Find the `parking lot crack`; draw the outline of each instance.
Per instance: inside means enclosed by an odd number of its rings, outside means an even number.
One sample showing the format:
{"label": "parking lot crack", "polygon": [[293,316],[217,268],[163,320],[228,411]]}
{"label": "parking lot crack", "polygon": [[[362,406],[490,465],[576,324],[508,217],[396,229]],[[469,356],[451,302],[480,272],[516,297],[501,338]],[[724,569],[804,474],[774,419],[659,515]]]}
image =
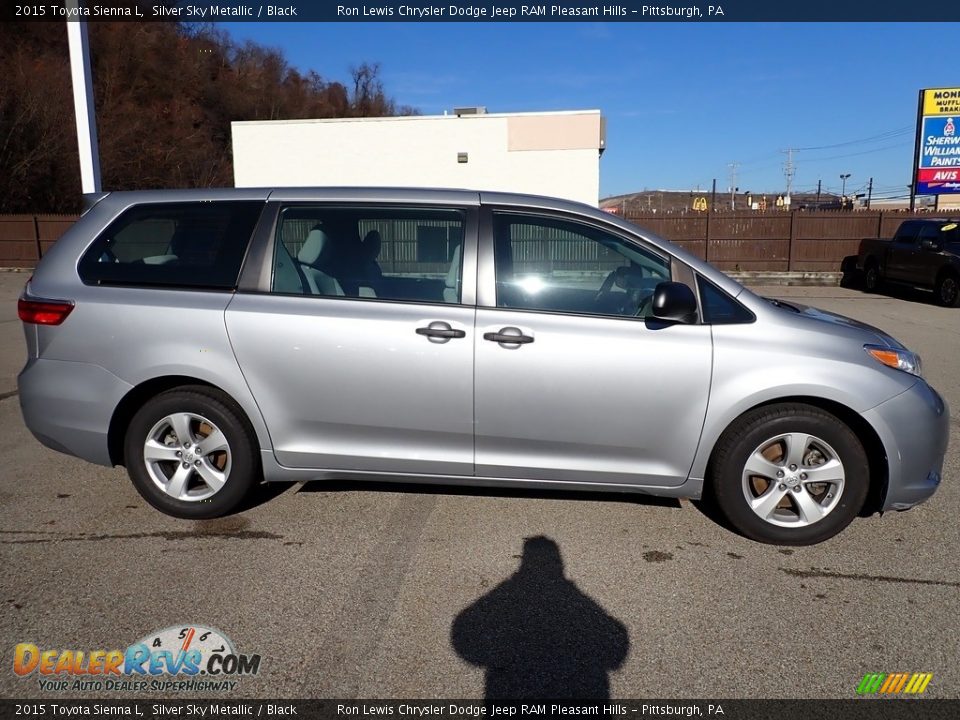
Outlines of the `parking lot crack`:
{"label": "parking lot crack", "polygon": [[816,568],[805,570],[781,567],[781,571],[788,575],[801,578],[828,578],[858,580],[877,582],[913,584],[960,588],[960,581],[941,580],[865,574],[859,573],[844,573]]}
{"label": "parking lot crack", "polygon": [[22,531],[0,530],[0,534],[24,535],[28,534],[45,536],[23,539],[1,540],[0,544],[9,545],[72,542],[143,539],[162,539],[170,541],[219,539],[234,540],[250,540],[257,539],[280,540],[285,536],[265,531],[249,530],[234,532],[159,531],[147,533],[109,534],[91,535],[33,531]]}

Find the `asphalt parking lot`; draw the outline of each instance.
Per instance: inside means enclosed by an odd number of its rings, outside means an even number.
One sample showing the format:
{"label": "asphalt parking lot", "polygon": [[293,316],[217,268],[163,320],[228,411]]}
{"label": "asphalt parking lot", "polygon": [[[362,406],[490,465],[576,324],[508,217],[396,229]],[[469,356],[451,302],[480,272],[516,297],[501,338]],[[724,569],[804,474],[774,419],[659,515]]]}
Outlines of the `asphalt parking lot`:
{"label": "asphalt parking lot", "polygon": [[[241,514],[215,521],[191,522],[166,518],[142,502],[121,470],[93,466],[44,448],[25,430],[14,389],[24,350],[14,301],[27,275],[0,272],[0,636],[0,696],[44,698],[35,673],[22,679],[11,671],[14,644],[31,641],[42,648],[113,649],[169,626],[197,623],[221,629],[243,653],[261,654],[260,674],[243,679],[234,697],[476,698],[554,686],[559,677],[578,676],[578,692],[622,698],[851,698],[865,672],[933,672],[926,696],[960,698],[960,524],[960,422],[954,418],[943,485],[933,500],[909,512],[858,520],[840,536],[816,547],[786,549],[761,545],[732,534],[688,502],[504,491],[446,491],[442,488],[348,484],[291,486]],[[885,297],[839,288],[775,287],[760,291],[837,311],[879,326],[922,354],[928,379],[960,413],[960,311],[935,307],[919,296]]]}

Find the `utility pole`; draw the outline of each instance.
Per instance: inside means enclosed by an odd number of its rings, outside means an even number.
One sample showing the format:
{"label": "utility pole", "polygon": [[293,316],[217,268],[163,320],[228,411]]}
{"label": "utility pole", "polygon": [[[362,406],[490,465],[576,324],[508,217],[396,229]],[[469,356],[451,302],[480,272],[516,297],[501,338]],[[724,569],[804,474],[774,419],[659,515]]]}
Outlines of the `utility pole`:
{"label": "utility pole", "polygon": [[873,179],[871,176],[869,179],[867,196],[866,203],[866,209],[869,210],[871,205]]}
{"label": "utility pole", "polygon": [[728,164],[730,171],[730,200],[731,204],[730,207],[731,211],[735,210],[735,193],[737,189],[736,185],[737,179],[737,171],[740,163],[735,161]]}
{"label": "utility pole", "polygon": [[786,189],[785,204],[789,205],[792,191],[792,184],[795,172],[795,168],[793,158],[794,149],[790,148],[785,151],[787,158],[784,165],[784,172],[786,180]]}
{"label": "utility pole", "polygon": [[817,193],[816,197],[816,201],[817,209],[820,209],[821,189],[822,179],[818,179]]}

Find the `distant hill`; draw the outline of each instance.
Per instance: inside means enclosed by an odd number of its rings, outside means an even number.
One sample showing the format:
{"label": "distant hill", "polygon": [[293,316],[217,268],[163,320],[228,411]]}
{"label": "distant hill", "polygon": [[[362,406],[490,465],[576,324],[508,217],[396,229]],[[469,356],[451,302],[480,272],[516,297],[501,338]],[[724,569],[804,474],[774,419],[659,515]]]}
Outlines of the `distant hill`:
{"label": "distant hill", "polygon": [[[698,200],[710,205],[710,191],[687,191],[645,190],[643,191],[608,197],[600,200],[600,207],[627,214],[667,213],[693,212],[699,204]],[[734,195],[734,208],[731,208],[731,193],[722,193],[718,191],[716,195],[716,210],[747,210],[752,209],[751,203],[757,203],[762,209],[764,201],[768,210],[777,208],[777,200],[783,193],[753,193],[749,195],[738,193]],[[818,207],[817,193],[794,193],[791,198],[791,209],[812,209]],[[825,209],[838,209],[840,205],[840,196],[825,192],[820,194],[819,207]]]}
{"label": "distant hill", "polygon": [[[213,25],[195,26],[171,22],[126,23],[90,22],[89,32],[103,188],[119,190],[149,188],[227,186],[233,185],[230,121],[377,116],[415,113],[413,109],[399,106],[384,92],[376,64],[358,64],[347,83],[329,80],[312,71],[302,72],[290,66],[282,52],[247,41],[239,43]],[[76,212],[81,206],[79,171],[65,22],[21,22],[4,24],[0,36],[0,213]]]}

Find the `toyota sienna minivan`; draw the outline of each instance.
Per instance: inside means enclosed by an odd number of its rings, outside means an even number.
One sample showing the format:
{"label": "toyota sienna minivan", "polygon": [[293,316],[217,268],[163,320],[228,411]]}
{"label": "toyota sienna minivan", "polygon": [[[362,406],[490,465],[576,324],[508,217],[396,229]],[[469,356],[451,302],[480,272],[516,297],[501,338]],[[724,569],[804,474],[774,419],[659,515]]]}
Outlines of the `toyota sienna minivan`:
{"label": "toyota sienna minivan", "polygon": [[627,492],[696,499],[708,495],[736,530],[760,542],[801,545],[827,540],[859,515],[910,508],[930,497],[940,482],[950,423],[944,400],[922,377],[919,357],[882,331],[828,312],[761,298],[675,245],[594,207],[541,197],[475,191],[337,188],[117,192],[101,197],[42,259],[18,303],[29,352],[18,393],[27,427],[46,446],[106,466],[123,465],[145,501],[179,518],[208,518],[232,512],[260,482],[343,479]]}

